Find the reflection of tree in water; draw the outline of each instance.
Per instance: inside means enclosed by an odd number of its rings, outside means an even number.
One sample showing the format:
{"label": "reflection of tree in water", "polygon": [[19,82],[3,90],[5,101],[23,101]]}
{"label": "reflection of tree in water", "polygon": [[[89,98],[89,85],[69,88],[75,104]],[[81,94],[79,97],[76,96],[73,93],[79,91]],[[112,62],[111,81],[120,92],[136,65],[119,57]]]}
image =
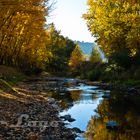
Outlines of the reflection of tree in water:
{"label": "reflection of tree in water", "polygon": [[70,93],[71,99],[72,97],[73,102],[79,101],[81,96],[82,91],[71,91]]}
{"label": "reflection of tree in water", "polygon": [[[140,112],[139,114],[140,97],[132,96],[131,97],[129,96],[126,97],[124,93],[118,93],[112,92],[111,94],[111,98],[107,100],[103,100],[99,106],[98,105],[98,110],[99,116],[92,117],[92,118],[89,123],[87,128],[87,132],[86,134],[87,140],[130,140],[139,140],[140,138]],[[120,125],[119,130],[117,131],[106,130],[106,123],[112,120],[117,121]]]}
{"label": "reflection of tree in water", "polygon": [[62,99],[61,102],[61,107],[66,110],[70,109],[73,105],[75,101],[76,102],[80,100],[81,92],[82,91],[70,91],[70,92],[66,94],[63,98],[60,99]]}
{"label": "reflection of tree in water", "polygon": [[71,92],[67,91],[64,93],[63,94],[58,92],[48,92],[47,96],[48,95],[50,97],[57,99],[59,102],[60,100],[60,104],[62,108],[62,109],[66,110],[73,106],[73,103],[79,101],[81,96],[82,91],[81,91],[75,90],[77,91],[69,91]]}

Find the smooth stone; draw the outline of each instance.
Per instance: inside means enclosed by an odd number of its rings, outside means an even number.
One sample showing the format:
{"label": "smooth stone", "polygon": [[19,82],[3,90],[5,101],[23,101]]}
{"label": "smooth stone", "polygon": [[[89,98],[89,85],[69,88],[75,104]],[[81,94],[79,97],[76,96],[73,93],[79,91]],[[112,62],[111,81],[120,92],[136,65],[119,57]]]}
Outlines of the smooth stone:
{"label": "smooth stone", "polygon": [[48,102],[51,104],[55,103],[55,99],[51,98],[48,98]]}

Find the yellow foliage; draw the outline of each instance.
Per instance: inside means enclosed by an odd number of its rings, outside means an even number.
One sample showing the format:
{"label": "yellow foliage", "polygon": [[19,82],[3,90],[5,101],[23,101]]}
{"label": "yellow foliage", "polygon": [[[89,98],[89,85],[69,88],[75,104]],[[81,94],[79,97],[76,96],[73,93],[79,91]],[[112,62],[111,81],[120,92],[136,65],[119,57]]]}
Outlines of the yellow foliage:
{"label": "yellow foliage", "polygon": [[47,38],[45,28],[44,29],[45,23],[45,19],[47,8],[47,4],[45,8],[45,0],[15,0],[0,0],[0,30],[0,64],[13,65],[20,67],[38,67],[38,63],[40,63],[43,67],[43,61],[45,60],[46,56],[45,52],[47,51],[46,48],[46,44]]}
{"label": "yellow foliage", "polygon": [[140,52],[139,45],[140,47],[140,11],[139,13],[140,5],[140,1],[138,0],[131,1],[125,0],[122,1],[118,0],[106,0],[108,1],[102,0],[97,1],[93,0],[88,0],[88,4],[89,8],[86,14],[82,15],[87,22],[88,27],[91,32],[96,38],[98,43],[106,54],[107,56],[112,57],[113,54],[122,50],[128,50],[131,54],[129,55],[134,56],[134,54],[135,54]]}

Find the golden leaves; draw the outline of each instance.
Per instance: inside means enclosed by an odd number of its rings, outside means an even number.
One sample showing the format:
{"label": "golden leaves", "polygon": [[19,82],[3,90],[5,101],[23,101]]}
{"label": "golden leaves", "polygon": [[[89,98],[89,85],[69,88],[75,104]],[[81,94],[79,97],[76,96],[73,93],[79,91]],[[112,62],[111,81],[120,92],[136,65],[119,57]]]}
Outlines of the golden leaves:
{"label": "golden leaves", "polygon": [[[45,0],[27,0],[29,1],[23,0],[9,0],[1,0],[1,11],[0,16],[2,20],[0,22],[0,34],[2,35],[0,39],[0,48],[1,52],[0,61],[1,64],[15,65],[19,65],[22,67],[27,64],[37,66],[38,62],[40,62],[44,61],[43,55],[45,58],[44,52],[46,52],[46,43],[47,37],[45,32],[46,32],[44,27],[45,23],[46,8],[44,6],[43,1]],[[8,47],[3,47],[6,46]],[[13,53],[8,53],[11,52]],[[26,59],[26,64],[25,62]]]}
{"label": "golden leaves", "polygon": [[106,54],[111,55],[111,52],[115,52],[124,49],[130,49],[130,52],[135,52],[131,50],[138,50],[140,51],[138,48],[140,32],[140,13],[140,5],[138,1],[133,2],[124,0],[123,2],[118,0],[111,1],[111,0],[106,1],[102,0],[98,1],[89,0],[88,3],[89,8],[87,13],[83,16],[86,21],[90,31],[96,38],[98,43],[102,48]]}

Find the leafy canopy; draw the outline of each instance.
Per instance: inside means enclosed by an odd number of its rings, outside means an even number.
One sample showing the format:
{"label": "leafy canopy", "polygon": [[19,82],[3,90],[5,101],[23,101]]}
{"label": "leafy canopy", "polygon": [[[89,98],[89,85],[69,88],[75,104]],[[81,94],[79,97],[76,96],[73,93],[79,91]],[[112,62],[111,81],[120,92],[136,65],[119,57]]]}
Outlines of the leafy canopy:
{"label": "leafy canopy", "polygon": [[[84,18],[87,22],[88,27],[91,32],[96,38],[98,43],[109,58],[116,60],[119,56],[123,56],[120,54],[124,53],[124,59],[130,63],[130,59],[132,59],[137,56],[140,56],[140,4],[140,0],[111,0],[88,0],[88,4],[89,8],[87,13],[83,15]],[[114,54],[118,56],[113,58]],[[117,62],[119,63],[122,61],[120,60]]]}

